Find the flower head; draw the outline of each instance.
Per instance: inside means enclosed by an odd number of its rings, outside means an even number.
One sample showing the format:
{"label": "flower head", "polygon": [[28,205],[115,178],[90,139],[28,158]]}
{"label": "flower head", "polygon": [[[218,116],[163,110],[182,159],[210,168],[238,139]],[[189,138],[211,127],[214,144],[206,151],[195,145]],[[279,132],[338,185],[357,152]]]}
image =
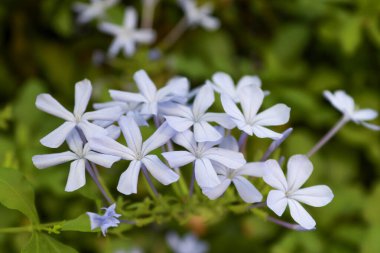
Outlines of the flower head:
{"label": "flower head", "polygon": [[67,138],[67,143],[71,151],[69,151],[58,153],[40,155],[36,155],[32,157],[33,164],[39,169],[44,169],[53,166],[71,161],[70,170],[66,185],[65,190],[69,192],[74,191],[80,188],[85,185],[86,181],[85,174],[86,169],[85,169],[87,161],[89,161],[107,168],[110,168],[114,162],[115,162],[121,159],[116,156],[101,154],[91,151],[88,144],[84,144],[78,132],[74,129]]}
{"label": "flower head", "polygon": [[106,236],[106,233],[109,227],[117,227],[120,222],[118,219],[121,215],[115,212],[116,205],[115,203],[113,204],[107,208],[101,208],[105,211],[104,215],[100,215],[95,213],[89,212],[87,212],[88,217],[89,215],[91,226],[91,230],[100,227],[102,232],[103,236]]}
{"label": "flower head", "polygon": [[211,16],[211,13],[213,9],[211,3],[207,3],[203,5],[198,7],[195,2],[194,0],[180,0],[179,2],[185,13],[187,22],[189,26],[194,26],[198,25],[201,26],[206,29],[210,30],[214,30],[219,28],[220,24],[219,20],[216,18]]}
{"label": "flower head", "polygon": [[173,139],[175,143],[187,149],[187,151],[174,151],[161,153],[172,167],[180,167],[192,162],[194,162],[195,178],[200,187],[214,187],[220,184],[220,181],[213,166],[212,161],[215,161],[230,168],[236,169],[242,167],[246,162],[242,153],[220,148],[214,146],[219,143],[215,142],[204,142],[198,143],[195,141],[194,134],[188,130],[176,135]]}
{"label": "flower head", "polygon": [[140,93],[133,93],[124,91],[114,90],[110,90],[110,94],[112,98],[116,101],[121,101],[129,103],[134,103],[141,104],[140,114],[145,115],[157,115],[161,107],[165,107],[168,102],[182,102],[186,101],[186,96],[188,92],[189,86],[189,81],[185,78],[177,77],[170,80],[169,81],[166,86],[158,90],[153,82],[144,70],[138,70],[134,75],[134,79],[139,89]]}
{"label": "flower head", "polygon": [[134,8],[128,7],[130,8],[126,8],[124,18],[123,25],[121,26],[106,22],[100,23],[99,29],[104,32],[116,36],[109,50],[110,57],[115,57],[122,48],[125,56],[128,57],[134,54],[136,46],[136,43],[140,43],[149,44],[153,42],[155,38],[155,32],[150,29],[137,29],[137,14]]}
{"label": "flower head", "polygon": [[377,111],[370,109],[359,109],[355,108],[355,104],[353,98],[348,95],[342,90],[339,90],[332,94],[330,91],[324,91],[324,95],[327,100],[337,109],[342,112],[344,116],[358,124],[360,124],[368,128],[376,131],[380,131],[380,126],[372,124],[365,122],[366,121],[375,119],[378,115]]}
{"label": "flower head", "polygon": [[170,247],[173,251],[175,253],[204,253],[208,251],[208,245],[204,242],[200,241],[195,235],[190,233],[181,238],[175,233],[169,233],[166,237],[168,243]]}
{"label": "flower head", "polygon": [[268,126],[275,126],[284,124],[288,122],[290,115],[290,108],[283,104],[277,104],[266,110],[260,113],[258,113],[264,98],[264,93],[260,88],[252,86],[244,86],[238,94],[242,110],[241,111],[230,97],[224,94],[221,95],[222,104],[225,111],[235,123],[239,129],[250,135],[254,134],[260,138],[269,138],[276,139],[281,138],[282,135],[266,128]]}
{"label": "flower head", "polygon": [[107,154],[119,157],[124,160],[131,161],[127,169],[120,177],[117,188],[119,192],[128,195],[133,193],[137,193],[137,186],[139,173],[142,166],[145,166],[148,171],[160,182],[165,185],[171,184],[179,179],[179,176],[162,162],[156,155],[149,155],[150,152],[166,143],[175,133],[166,123],[162,124],[150,138],[143,142],[140,130],[133,118],[129,116],[122,116],[119,121],[120,128],[129,147],[127,147],[110,138],[104,136],[100,137],[94,137],[89,140],[89,144],[92,149],[101,153]]}
{"label": "flower head", "polygon": [[288,169],[286,178],[277,161],[273,159],[266,161],[266,170],[263,178],[266,183],[276,189],[269,192],[267,199],[267,204],[270,209],[274,211],[277,215],[281,216],[289,204],[291,217],[303,227],[307,229],[313,229],[316,224],[314,220],[306,210],[302,206],[299,202],[316,207],[326,206],[333,198],[333,194],[330,188],[324,185],[319,185],[300,189],[300,188],[310,176],[313,169],[313,165],[307,157],[303,155],[294,155],[289,160],[287,165]]}
{"label": "flower head", "polygon": [[89,120],[100,120],[113,121],[118,120],[122,112],[119,107],[112,107],[90,112],[85,112],[87,106],[91,96],[92,88],[90,81],[86,79],[75,84],[75,104],[73,114],[66,109],[56,100],[49,94],[41,94],[37,96],[36,103],[37,108],[45,112],[66,120],[63,124],[39,141],[46,147],[57,148],[62,144],[75,127],[78,127],[84,134],[87,138],[92,135],[100,133],[106,135],[107,131],[103,128],[89,122]]}
{"label": "flower head", "polygon": [[105,11],[119,2],[119,0],[91,0],[91,4],[79,3],[79,2],[74,4],[74,10],[79,13],[77,20],[80,23],[86,23],[96,18],[101,18],[105,15]]}

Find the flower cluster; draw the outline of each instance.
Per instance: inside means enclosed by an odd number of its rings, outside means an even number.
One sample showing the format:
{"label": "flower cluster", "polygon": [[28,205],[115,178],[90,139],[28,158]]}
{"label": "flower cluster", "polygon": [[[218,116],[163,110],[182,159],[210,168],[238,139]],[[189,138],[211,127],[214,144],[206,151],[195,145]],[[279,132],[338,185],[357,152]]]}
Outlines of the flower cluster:
{"label": "flower cluster", "polygon": [[[143,20],[140,28],[138,24],[138,15],[136,9],[130,6],[126,7],[122,24],[120,25],[113,23],[107,22],[107,10],[118,4],[120,0],[91,0],[91,3],[87,4],[79,2],[73,5],[74,11],[78,13],[77,22],[81,24],[87,23],[93,20],[99,20],[98,29],[104,33],[112,35],[114,39],[108,51],[108,55],[112,58],[116,57],[121,50],[125,57],[130,57],[136,52],[136,44],[151,44],[155,42],[156,38],[156,32],[152,29],[153,15],[153,11],[158,1],[156,0],[147,0],[143,1]],[[213,9],[210,3],[198,6],[194,0],[179,0],[178,4],[184,12],[184,17],[172,31],[163,41],[163,44],[171,44],[182,34],[186,29],[197,26],[203,27],[206,30],[214,30],[220,27],[219,20],[211,15]]]}
{"label": "flower cluster", "polygon": [[[287,179],[281,168],[281,161],[268,159],[271,152],[278,147],[290,133],[292,129],[279,133],[267,127],[287,124],[290,116],[290,108],[282,103],[261,111],[264,95],[259,77],[253,76],[244,76],[235,87],[230,76],[224,73],[216,73],[198,89],[190,91],[189,81],[183,77],[172,78],[163,88],[157,89],[155,84],[144,70],[139,70],[133,76],[139,91],[138,93],[115,90],[108,91],[113,101],[93,105],[97,110],[90,112],[85,112],[91,96],[92,87],[88,79],[75,84],[75,104],[73,114],[66,109],[49,94],[42,94],[37,97],[36,104],[39,109],[62,119],[64,123],[41,140],[42,145],[51,148],[57,148],[66,142],[71,151],[33,156],[33,164],[40,169],[71,161],[70,170],[65,191],[75,191],[86,184],[85,172],[88,172],[98,185],[99,172],[96,165],[109,168],[117,161],[122,160],[131,161],[125,171],[120,176],[116,190],[125,195],[136,194],[138,190],[139,175],[141,170],[155,194],[159,194],[151,180],[150,175],[163,185],[172,184],[180,179],[179,169],[190,163],[193,168],[193,176],[192,185],[196,182],[205,196],[212,200],[220,198],[232,183],[243,201],[247,203],[261,203],[266,194],[266,205],[278,215],[282,215],[288,205],[293,219],[305,229],[314,229],[316,223],[300,203],[318,207],[328,204],[334,198],[330,188],[324,185],[300,188],[311,175],[313,168],[308,156],[299,154],[289,157],[287,165]],[[268,138],[274,141],[261,161],[246,161],[244,147],[249,134],[261,138]],[[89,213],[92,221],[92,227],[101,227],[104,234],[108,226],[116,226],[118,216],[114,211],[115,205],[102,217]],[[343,107],[341,99],[335,101],[330,93],[325,93],[335,106],[355,121],[373,118],[369,116],[369,110],[347,111]],[[150,124],[157,130],[144,141],[140,129]],[[212,112],[216,92],[220,98],[224,112]],[[261,178],[268,185],[275,188],[268,193],[254,185]],[[239,143],[235,137],[236,133],[240,133],[241,137]],[[120,131],[125,141],[119,142]],[[161,148],[160,157],[154,150]],[[365,117],[358,117],[366,113]]]}

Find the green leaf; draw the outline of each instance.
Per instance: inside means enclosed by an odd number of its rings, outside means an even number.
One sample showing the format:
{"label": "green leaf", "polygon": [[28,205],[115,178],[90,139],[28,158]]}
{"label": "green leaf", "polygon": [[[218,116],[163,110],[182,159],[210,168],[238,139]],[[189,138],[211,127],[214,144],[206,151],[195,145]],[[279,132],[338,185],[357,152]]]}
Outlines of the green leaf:
{"label": "green leaf", "polygon": [[74,249],[60,242],[45,234],[36,232],[38,233],[33,233],[31,239],[21,252],[24,253],[76,253],[78,252]]}
{"label": "green leaf", "polygon": [[16,209],[24,214],[30,219],[32,223],[38,223],[39,221],[36,209],[34,203],[34,192],[32,188],[26,181],[23,177],[20,172],[14,170],[8,169],[0,169],[0,203],[8,208],[12,209]]}
{"label": "green leaf", "polygon": [[89,232],[96,232],[100,231],[99,229],[93,230],[91,230],[90,220],[88,215],[87,214],[83,214],[78,217],[72,220],[66,221],[62,226],[62,231],[70,231]]}

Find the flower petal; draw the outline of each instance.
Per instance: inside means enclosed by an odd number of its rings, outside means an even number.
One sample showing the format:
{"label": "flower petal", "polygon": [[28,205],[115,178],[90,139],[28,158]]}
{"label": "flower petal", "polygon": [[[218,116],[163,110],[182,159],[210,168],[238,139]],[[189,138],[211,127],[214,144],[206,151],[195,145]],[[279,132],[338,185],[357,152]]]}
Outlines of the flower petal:
{"label": "flower petal", "polygon": [[187,130],[185,131],[177,134],[173,139],[174,142],[179,145],[185,148],[189,151],[193,153],[194,153],[197,148],[197,145],[194,138],[194,134],[191,131]]}
{"label": "flower petal", "polygon": [[315,221],[306,210],[302,207],[300,203],[294,200],[290,199],[288,199],[288,204],[290,209],[290,213],[293,219],[299,224],[306,229],[311,229],[315,228],[316,223]]}
{"label": "flower petal", "polygon": [[83,143],[82,139],[79,134],[77,129],[73,129],[67,137],[66,140],[69,147],[73,152],[79,155],[82,154],[84,144]]}
{"label": "flower petal", "polygon": [[203,157],[212,160],[232,169],[237,169],[243,166],[246,162],[246,161],[242,153],[237,152],[221,148],[214,147],[209,149],[203,153]]}
{"label": "flower petal", "polygon": [[236,94],[234,83],[231,77],[227,74],[223,72],[216,72],[212,77],[212,79],[215,85],[214,86],[216,91],[222,94],[222,93],[234,99]]}
{"label": "flower petal", "polygon": [[136,28],[137,22],[137,14],[135,9],[130,7],[128,8],[126,8],[125,11],[123,23],[123,25],[126,29],[130,29],[131,30],[135,28]]}
{"label": "flower petal", "polygon": [[247,163],[237,170],[237,175],[244,175],[256,177],[263,177],[265,173],[266,167],[266,166],[265,162],[249,162],[251,163]]}
{"label": "flower petal", "polygon": [[120,157],[125,160],[131,160],[135,159],[135,155],[133,151],[130,149],[109,137],[105,136],[101,136],[103,137],[96,137],[90,138],[88,143],[91,149],[98,152],[106,154]]}
{"label": "flower petal", "polygon": [[329,91],[324,91],[323,95],[326,97],[333,106],[344,114],[346,114],[350,115],[354,112],[355,106],[353,99],[343,91],[342,90],[338,90],[333,94]]}
{"label": "flower petal", "polygon": [[229,135],[229,136],[224,137],[222,141],[219,145],[219,147],[225,149],[233,151],[238,152],[239,150],[238,142],[237,141],[233,136]]}
{"label": "flower petal", "polygon": [[114,106],[116,107],[110,107],[94,111],[90,112],[86,112],[83,116],[83,119],[88,120],[98,120],[113,121],[117,121],[123,113],[123,110],[118,106]]}
{"label": "flower petal", "polygon": [[266,165],[265,172],[263,178],[264,181],[268,184],[274,188],[275,188],[284,192],[286,192],[288,188],[288,185],[284,174],[277,161],[273,159],[272,159],[265,161],[265,167]]}
{"label": "flower petal", "polygon": [[85,161],[84,159],[80,159],[72,162],[70,166],[70,170],[67,182],[65,187],[65,191],[70,192],[74,191],[80,188],[85,185],[86,181],[85,174]]}
{"label": "flower petal", "polygon": [[80,116],[85,112],[92,93],[92,88],[91,83],[89,80],[85,79],[84,80],[76,83],[75,86],[75,98],[74,115],[79,116]]}
{"label": "flower petal", "polygon": [[67,152],[49,154],[37,155],[33,156],[32,159],[34,166],[38,168],[38,169],[42,169],[46,168],[60,164],[77,159],[78,157],[73,153],[69,151],[65,151]]}
{"label": "flower petal", "polygon": [[160,147],[169,141],[176,133],[176,131],[171,128],[165,121],[142,145],[142,153],[145,155],[157,148]]}
{"label": "flower petal", "polygon": [[140,70],[136,72],[133,77],[142,95],[148,99],[148,101],[153,101],[155,97],[156,93],[157,90],[155,85],[144,70]]}
{"label": "flower petal", "polygon": [[277,104],[256,115],[255,119],[255,123],[262,126],[273,126],[282,125],[288,122],[289,121],[290,113],[290,108],[284,104]]}
{"label": "flower petal", "polygon": [[331,202],[334,196],[331,190],[328,186],[322,185],[319,185],[310,187],[300,189],[293,193],[289,197],[293,199],[301,202],[315,207],[319,207],[324,206]]}
{"label": "flower petal", "polygon": [[364,122],[361,122],[362,125],[369,129],[376,131],[380,131],[380,126],[377,125]]}
{"label": "flower petal", "polygon": [[271,190],[268,195],[266,200],[268,208],[269,208],[279,216],[282,216],[286,208],[288,201],[288,200],[284,192],[279,190]]}
{"label": "flower petal", "polygon": [[194,123],[193,121],[187,118],[174,116],[165,116],[165,118],[170,127],[171,127],[178,132],[182,132],[190,128]]}
{"label": "flower petal", "polygon": [[170,152],[166,152],[162,153],[162,155],[168,162],[171,167],[176,168],[181,167],[189,163],[193,162],[196,158],[193,154],[187,151],[172,151]]}
{"label": "flower petal", "polygon": [[270,138],[276,140],[282,137],[282,134],[275,132],[265,127],[258,125],[253,125],[252,128],[253,133],[258,137],[261,138]]}
{"label": "flower petal", "polygon": [[230,129],[234,128],[236,124],[232,120],[228,114],[224,113],[206,113],[202,118],[202,120],[209,122],[215,122],[225,128]]}
{"label": "flower petal", "polygon": [[288,188],[287,190],[291,192],[295,191],[301,187],[306,181],[310,176],[313,170],[313,166],[307,156],[303,155],[294,155],[288,160],[287,169],[287,178]]}
{"label": "flower petal", "polygon": [[146,167],[152,176],[156,179],[161,183],[165,185],[171,184],[179,179],[179,175],[172,170],[166,165],[155,155],[146,155],[142,160],[142,162]]}
{"label": "flower petal", "polygon": [[49,94],[41,94],[37,96],[36,101],[36,107],[41,110],[45,112],[68,121],[73,121],[75,120],[74,115],[65,108],[55,99]]}
{"label": "flower petal", "polygon": [[119,125],[129,148],[136,153],[140,153],[142,149],[142,136],[139,128],[137,124],[131,116],[126,117],[122,116],[119,121]]}
{"label": "flower petal", "polygon": [[220,184],[216,186],[211,188],[207,187],[202,188],[202,193],[208,197],[209,199],[213,200],[218,198],[226,191],[228,187],[231,183],[231,179],[227,178],[225,178]]}
{"label": "flower petal", "polygon": [[117,188],[118,191],[126,195],[137,193],[138,178],[141,166],[141,162],[136,160],[133,160],[129,165],[126,171],[123,172],[120,177]]}
{"label": "flower petal", "polygon": [[196,159],[195,164],[195,177],[197,182],[200,187],[214,187],[221,183],[209,159],[203,158],[201,159]]}
{"label": "flower petal", "polygon": [[199,91],[194,100],[193,104],[193,108],[192,108],[194,116],[197,117],[203,115],[207,110],[214,102],[214,92],[211,85],[210,86],[209,82],[202,86],[202,87]]}
{"label": "flower petal", "polygon": [[252,183],[245,178],[241,176],[237,176],[232,179],[232,180],[241,198],[247,203],[253,203],[262,201],[263,196],[262,195],[256,188]]}
{"label": "flower petal", "polygon": [[244,86],[239,93],[239,97],[244,117],[245,117],[246,121],[251,122],[254,120],[257,113],[263,102],[264,94],[262,90],[260,88],[252,86]]}
{"label": "flower petal", "polygon": [[201,122],[196,122],[193,127],[194,129],[194,136],[196,141],[199,142],[206,142],[211,141],[211,142],[220,140],[222,137],[222,135],[212,126],[207,122],[205,121],[199,121]]}
{"label": "flower petal", "polygon": [[242,113],[234,102],[231,98],[224,94],[222,94],[221,97],[222,106],[223,106],[225,112],[234,120],[237,125],[244,125],[246,121],[243,114]]}
{"label": "flower petal", "polygon": [[372,120],[376,118],[377,118],[378,114],[377,111],[376,111],[372,109],[362,109],[353,113],[352,118],[356,121],[363,121]]}
{"label": "flower petal", "polygon": [[146,99],[141,94],[128,92],[116,90],[109,90],[110,95],[112,98],[113,99],[117,101],[130,102],[135,102],[137,103],[146,102]]}
{"label": "flower petal", "polygon": [[60,146],[65,140],[70,133],[75,127],[75,123],[71,122],[64,122],[64,123],[54,130],[40,140],[40,143],[45,146],[51,148],[56,148]]}
{"label": "flower petal", "polygon": [[261,81],[259,77],[257,76],[250,76],[246,75],[241,78],[237,84],[237,92],[240,93],[242,88],[246,86],[254,86],[260,88],[261,88]]}
{"label": "flower petal", "polygon": [[107,168],[110,168],[113,164],[114,163],[120,160],[120,157],[111,155],[107,155],[98,153],[91,151],[89,151],[85,156],[86,159],[94,163]]}

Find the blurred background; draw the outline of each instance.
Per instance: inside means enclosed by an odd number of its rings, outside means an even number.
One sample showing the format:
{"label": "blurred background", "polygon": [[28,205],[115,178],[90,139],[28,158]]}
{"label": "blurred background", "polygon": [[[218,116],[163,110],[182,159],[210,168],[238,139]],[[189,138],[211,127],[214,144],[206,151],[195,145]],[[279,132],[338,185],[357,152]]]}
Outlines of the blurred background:
{"label": "blurred background", "polygon": [[[355,99],[356,104],[364,108],[380,109],[380,0],[314,0],[272,1],[214,0],[214,15],[220,19],[221,27],[215,31],[208,31],[201,28],[188,29],[172,47],[161,51],[161,57],[152,57],[152,49],[159,48],[161,39],[172,29],[183,16],[183,12],[175,0],[161,0],[157,5],[153,27],[157,34],[157,42],[150,46],[139,46],[132,58],[125,58],[121,53],[116,59],[108,59],[106,53],[113,37],[98,31],[96,21],[81,25],[77,23],[72,0],[0,0],[0,169],[13,169],[21,172],[34,189],[36,207],[42,223],[73,219],[87,211],[95,212],[101,203],[93,197],[94,185],[89,179],[85,189],[72,193],[63,192],[69,164],[38,171],[31,162],[32,155],[53,152],[40,145],[39,140],[57,126],[62,121],[35,109],[35,96],[47,91],[68,108],[73,108],[74,83],[87,77],[94,85],[93,102],[109,101],[108,89],[133,89],[132,76],[136,70],[145,69],[158,86],[162,86],[171,76],[180,75],[188,77],[193,87],[201,85],[217,71],[227,72],[237,81],[244,75],[258,75],[263,83],[262,88],[272,93],[265,99],[264,107],[283,102],[292,108],[291,119],[286,127],[293,127],[294,131],[280,150],[285,156],[306,152],[340,119],[340,114],[322,96],[322,91],[343,89]],[[317,230],[312,232],[294,232],[264,221],[251,212],[214,212],[211,200],[207,210],[182,224],[174,221],[131,228],[120,236],[111,235],[105,238],[94,233],[66,232],[50,236],[80,252],[126,252],[133,247],[140,247],[146,252],[169,252],[164,235],[173,230],[181,234],[191,230],[210,245],[210,252],[268,252],[275,253],[310,252],[354,252],[373,253],[380,252],[380,134],[350,122],[324,147],[312,159],[315,171],[306,185],[327,184],[336,196],[330,204],[322,208],[307,208],[317,222]],[[19,252],[28,242],[31,233],[0,234],[0,252]],[[0,205],[0,227],[28,226],[29,221],[23,214]],[[142,1],[122,1],[109,10],[107,17],[111,22],[121,23],[125,6],[134,6],[141,13]],[[265,150],[270,141],[249,138],[249,157],[251,161]],[[105,177],[113,193],[117,196],[115,186],[121,169],[115,173],[105,172]],[[147,193],[142,191],[131,199],[143,200]],[[284,219],[292,222],[287,210]],[[379,117],[373,123],[380,125]]]}

